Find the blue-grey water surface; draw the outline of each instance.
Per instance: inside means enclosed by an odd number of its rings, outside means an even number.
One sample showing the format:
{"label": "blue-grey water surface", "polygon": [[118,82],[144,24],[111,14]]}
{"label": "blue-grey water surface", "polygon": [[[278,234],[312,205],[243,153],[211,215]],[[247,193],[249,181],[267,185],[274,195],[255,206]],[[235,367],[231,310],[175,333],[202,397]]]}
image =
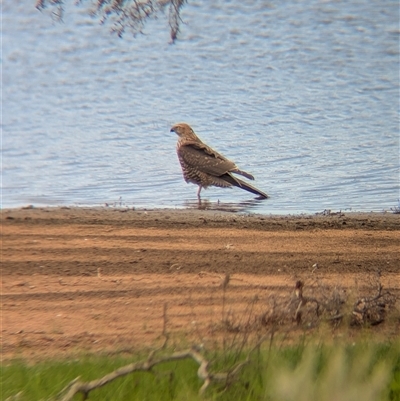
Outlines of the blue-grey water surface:
{"label": "blue-grey water surface", "polygon": [[165,15],[148,23],[143,34],[133,38],[128,32],[122,40],[110,33],[110,25],[101,25],[87,13],[88,2],[76,6],[67,1],[64,21],[59,23],[34,8],[35,0],[3,2],[3,25],[2,80],[3,84],[2,185],[2,208],[28,205],[78,205],[93,206],[118,203],[138,207],[182,208],[195,204],[197,186],[184,183],[175,151],[176,135],[170,132],[171,124],[181,121],[189,122],[202,139],[256,177],[254,184],[272,197],[268,200],[251,203],[252,195],[239,189],[211,188],[203,192],[203,198],[213,203],[244,205],[243,211],[269,214],[312,213],[324,210],[381,211],[397,206],[399,195],[399,14],[398,1],[234,1],[191,1],[183,8],[181,32],[175,45],[169,44],[169,31]]}

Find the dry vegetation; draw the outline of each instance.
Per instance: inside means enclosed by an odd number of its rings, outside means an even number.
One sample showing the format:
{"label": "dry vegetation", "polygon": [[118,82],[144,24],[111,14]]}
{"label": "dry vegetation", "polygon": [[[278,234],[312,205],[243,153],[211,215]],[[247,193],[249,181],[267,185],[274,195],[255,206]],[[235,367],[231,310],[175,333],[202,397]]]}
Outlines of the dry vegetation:
{"label": "dry vegetation", "polygon": [[[281,325],[293,321],[298,325],[305,324],[309,327],[318,326],[322,321],[329,322],[337,328],[343,321],[348,322],[351,326],[376,325],[383,323],[388,315],[395,310],[396,302],[396,295],[387,290],[383,289],[380,278],[381,275],[379,271],[374,274],[366,275],[367,282],[359,285],[358,292],[363,295],[354,298],[356,294],[349,294],[346,289],[338,285],[332,286],[324,284],[323,275],[315,274],[308,278],[306,289],[303,280],[296,280],[294,294],[290,297],[280,297],[272,296],[270,300],[270,308],[262,317],[262,323],[266,325],[275,324]],[[304,293],[313,294],[305,297]]]}
{"label": "dry vegetation", "polygon": [[[168,330],[169,319],[167,302],[164,306],[162,338],[165,338],[161,346],[153,349],[146,359],[120,367],[100,378],[85,382],[78,377],[69,383],[57,396],[56,400],[71,401],[76,394],[81,393],[85,401],[91,392],[121,377],[137,372],[152,372],[156,366],[168,362],[191,359],[198,364],[197,374],[202,383],[198,393],[202,396],[210,385],[218,383],[224,388],[229,388],[240,375],[243,367],[254,362],[253,355],[257,350],[258,354],[262,346],[266,343],[271,347],[275,335],[287,335],[300,327],[304,330],[311,332],[325,323],[335,330],[348,327],[369,327],[382,324],[391,319],[394,325],[400,325],[400,317],[396,304],[398,300],[395,295],[383,288],[380,278],[380,272],[369,275],[364,283],[359,283],[359,295],[349,294],[343,287],[325,285],[323,279],[316,271],[315,265],[310,277],[295,281],[292,293],[280,295],[272,294],[267,305],[260,303],[256,296],[239,316],[232,311],[226,299],[226,295],[231,279],[229,273],[222,277],[220,288],[222,293],[221,304],[221,319],[219,323],[213,322],[208,329],[213,332],[214,352],[222,349],[222,355],[227,355],[229,360],[228,367],[225,371],[215,371],[212,367],[212,360],[216,358],[210,357],[210,350],[205,350],[201,330],[197,331],[199,342],[186,349],[168,353],[168,347],[171,334]],[[313,296],[304,295],[308,293]]]}

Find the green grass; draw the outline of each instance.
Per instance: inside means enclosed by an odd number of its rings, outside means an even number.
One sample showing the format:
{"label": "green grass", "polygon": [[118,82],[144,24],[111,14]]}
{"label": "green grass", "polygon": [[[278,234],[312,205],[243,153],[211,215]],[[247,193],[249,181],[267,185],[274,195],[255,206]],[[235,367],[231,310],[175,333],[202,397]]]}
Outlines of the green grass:
{"label": "green grass", "polygon": [[[220,384],[211,385],[201,398],[197,393],[202,384],[197,375],[198,366],[192,359],[166,363],[156,366],[153,372],[135,372],[91,392],[89,399],[101,401],[153,400],[216,400],[327,401],[376,401],[383,400],[400,401],[400,343],[380,344],[368,341],[350,345],[306,345],[302,343],[293,346],[265,348],[252,354],[251,363],[245,366],[234,383],[226,389]],[[78,376],[85,381],[99,378],[121,366],[143,358],[139,356],[131,359],[105,356],[87,356],[76,360],[66,361],[43,361],[34,365],[18,360],[6,363],[2,366],[1,379],[1,400],[22,391],[21,401],[46,399],[55,395],[69,382]],[[233,353],[227,356],[215,350],[213,353],[205,356],[211,360],[211,371],[224,371],[233,365],[239,356]],[[83,396],[77,395],[73,400],[81,400]]]}

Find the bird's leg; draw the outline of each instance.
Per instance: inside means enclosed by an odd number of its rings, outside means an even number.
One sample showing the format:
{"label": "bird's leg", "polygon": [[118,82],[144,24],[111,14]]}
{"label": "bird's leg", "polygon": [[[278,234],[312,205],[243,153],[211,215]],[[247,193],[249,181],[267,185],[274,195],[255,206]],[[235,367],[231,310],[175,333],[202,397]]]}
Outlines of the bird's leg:
{"label": "bird's leg", "polygon": [[197,192],[197,196],[200,201],[201,198],[200,193],[202,188],[201,184],[200,186],[199,184],[199,188]]}

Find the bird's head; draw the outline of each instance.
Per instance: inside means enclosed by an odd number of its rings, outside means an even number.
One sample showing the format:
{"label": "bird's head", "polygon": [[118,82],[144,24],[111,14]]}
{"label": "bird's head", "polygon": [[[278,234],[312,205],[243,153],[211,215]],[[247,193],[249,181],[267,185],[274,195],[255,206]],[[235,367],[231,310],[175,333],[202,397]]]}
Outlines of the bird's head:
{"label": "bird's head", "polygon": [[170,131],[170,132],[174,132],[181,138],[197,140],[199,140],[193,130],[188,124],[184,123],[178,123],[173,125]]}

